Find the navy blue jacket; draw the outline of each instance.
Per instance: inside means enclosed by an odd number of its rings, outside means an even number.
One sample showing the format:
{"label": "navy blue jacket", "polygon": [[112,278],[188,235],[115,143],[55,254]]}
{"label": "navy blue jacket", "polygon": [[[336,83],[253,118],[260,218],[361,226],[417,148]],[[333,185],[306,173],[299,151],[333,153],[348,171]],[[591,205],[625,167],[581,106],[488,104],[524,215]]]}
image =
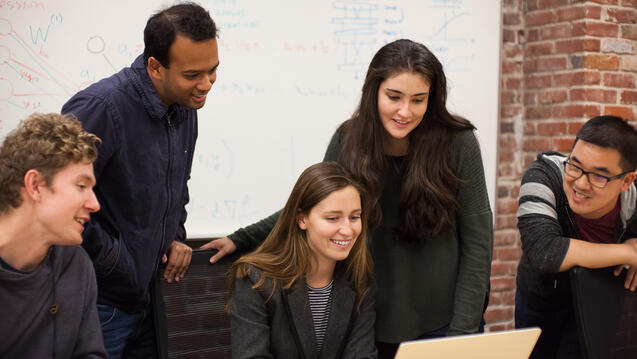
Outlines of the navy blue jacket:
{"label": "navy blue jacket", "polygon": [[93,261],[98,281],[98,303],[110,305],[129,311],[139,310],[148,304],[150,281],[163,255],[174,240],[184,241],[185,237],[184,223],[186,218],[185,205],[189,200],[187,184],[190,174],[197,135],[197,115],[195,110],[176,105],[165,106],[159,98],[145,68],[143,57],[139,56],[131,66],[77,93],[62,107],[62,113],[72,113],[81,121],[84,128],[100,137],[103,141],[94,168],[97,183],[95,191],[102,209],[92,217],[85,227],[83,246]]}

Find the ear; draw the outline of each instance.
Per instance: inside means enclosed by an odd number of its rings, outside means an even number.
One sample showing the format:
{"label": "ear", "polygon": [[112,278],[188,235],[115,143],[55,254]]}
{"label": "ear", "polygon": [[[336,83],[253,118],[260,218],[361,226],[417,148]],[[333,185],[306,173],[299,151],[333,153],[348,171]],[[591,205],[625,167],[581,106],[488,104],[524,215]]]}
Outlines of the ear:
{"label": "ear", "polygon": [[151,56],[148,60],[147,67],[148,72],[151,77],[157,79],[161,79],[163,76],[162,72],[163,68],[163,67],[159,61],[155,58]]}
{"label": "ear", "polygon": [[635,180],[637,176],[637,175],[635,172],[631,172],[629,173],[623,177],[622,182],[621,192],[625,192]]}
{"label": "ear", "polygon": [[305,214],[301,213],[299,213],[296,218],[297,222],[298,225],[301,230],[305,230],[307,229],[307,225],[306,223],[307,217]]}
{"label": "ear", "polygon": [[24,177],[24,192],[28,198],[29,198],[34,202],[40,202],[42,198],[42,190],[46,183],[45,179],[40,172],[35,169],[29,169],[26,173]]}

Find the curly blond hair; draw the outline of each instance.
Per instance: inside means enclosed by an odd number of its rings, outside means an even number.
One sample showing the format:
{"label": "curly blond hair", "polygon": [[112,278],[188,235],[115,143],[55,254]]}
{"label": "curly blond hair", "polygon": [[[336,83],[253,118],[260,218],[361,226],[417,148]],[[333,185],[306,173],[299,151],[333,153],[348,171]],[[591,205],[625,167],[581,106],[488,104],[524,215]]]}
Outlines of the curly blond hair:
{"label": "curly blond hair", "polygon": [[17,127],[8,134],[0,147],[0,215],[22,205],[20,190],[24,185],[24,176],[28,170],[35,169],[43,175],[47,185],[49,186],[55,174],[71,163],[94,162],[97,157],[97,146],[102,142],[96,135],[86,132],[82,127],[79,121],[71,115],[62,115],[54,113],[44,114],[34,113],[25,120],[21,121]]}

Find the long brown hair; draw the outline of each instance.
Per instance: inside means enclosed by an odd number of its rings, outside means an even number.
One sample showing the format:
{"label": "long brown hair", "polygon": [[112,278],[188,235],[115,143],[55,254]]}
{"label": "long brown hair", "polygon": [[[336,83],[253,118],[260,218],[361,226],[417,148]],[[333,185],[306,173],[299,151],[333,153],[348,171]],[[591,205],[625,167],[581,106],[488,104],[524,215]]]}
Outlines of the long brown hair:
{"label": "long brown hair", "polygon": [[297,223],[297,216],[301,213],[308,215],[313,207],[335,191],[351,186],[357,190],[361,198],[362,214],[362,229],[348,256],[344,261],[346,276],[350,284],[358,295],[358,306],[370,290],[373,273],[373,263],[368,250],[366,221],[367,203],[363,188],[358,182],[354,181],[345,169],[336,162],[322,162],[309,167],[299,177],[274,227],[263,243],[253,252],[239,258],[231,267],[228,275],[229,299],[233,293],[235,279],[247,276],[251,266],[263,271],[260,279],[252,288],[263,289],[267,279],[272,282],[272,292],[279,284],[286,290],[306,276],[312,269],[312,252],[306,237],[306,232],[300,229]]}
{"label": "long brown hair", "polygon": [[427,110],[421,122],[409,135],[409,151],[404,160],[403,180],[399,206],[402,223],[396,230],[397,239],[409,242],[419,242],[430,236],[441,234],[452,226],[459,206],[456,195],[460,181],[451,168],[452,138],[456,131],[475,128],[468,120],[451,115],[446,108],[447,93],[445,76],[440,62],[424,45],[404,39],[386,44],[373,56],[363,85],[360,103],[352,117],[342,125],[341,129],[345,134],[339,160],[369,191],[370,224],[373,228],[381,223],[382,215],[379,203],[390,159],[383,150],[383,137],[386,131],[382,125],[378,109],[378,93],[380,84],[388,78],[404,72],[422,75],[431,84]]}

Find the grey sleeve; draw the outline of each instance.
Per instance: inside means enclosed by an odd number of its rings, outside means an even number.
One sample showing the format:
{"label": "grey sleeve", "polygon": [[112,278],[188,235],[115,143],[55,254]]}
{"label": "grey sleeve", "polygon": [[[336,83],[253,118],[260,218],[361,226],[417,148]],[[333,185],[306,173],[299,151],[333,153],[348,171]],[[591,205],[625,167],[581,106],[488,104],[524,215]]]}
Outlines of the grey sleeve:
{"label": "grey sleeve", "polygon": [[236,359],[247,358],[274,358],[270,352],[270,327],[267,309],[264,298],[252,287],[252,283],[247,276],[243,278],[236,279],[233,293],[230,302],[232,357]]}

